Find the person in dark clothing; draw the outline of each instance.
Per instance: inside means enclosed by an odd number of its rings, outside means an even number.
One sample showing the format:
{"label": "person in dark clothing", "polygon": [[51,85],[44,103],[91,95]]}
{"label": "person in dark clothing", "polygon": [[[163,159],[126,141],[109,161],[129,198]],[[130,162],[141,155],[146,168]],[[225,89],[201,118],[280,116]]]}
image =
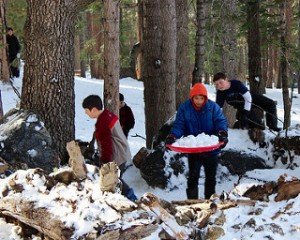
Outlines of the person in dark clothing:
{"label": "person in dark clothing", "polygon": [[213,81],[215,85],[217,90],[216,97],[216,101],[218,105],[222,108],[225,102],[237,109],[237,113],[236,117],[240,124],[240,128],[254,128],[265,129],[265,127],[261,120],[258,118],[254,111],[255,108],[258,108],[266,112],[266,124],[271,130],[278,131],[282,130],[277,125],[277,111],[275,102],[271,99],[261,94],[250,93],[248,89],[241,81],[237,80],[229,80],[225,74],[220,72],[214,75]]}
{"label": "person in dark clothing", "polygon": [[120,93],[119,94],[120,107],[119,110],[119,117],[121,126],[126,137],[127,139],[128,137],[129,131],[134,127],[135,123],[135,121],[133,113],[131,109],[124,101],[124,95]]}
{"label": "person in dark clothing", "polygon": [[[165,144],[171,144],[183,136],[192,135],[196,136],[201,133],[204,133],[208,135],[217,135],[220,142],[224,142],[223,146],[224,148],[228,141],[227,126],[227,122],[219,106],[214,102],[208,99],[207,91],[204,85],[197,83],[191,88],[190,95],[190,99],[181,104],[176,114],[176,118],[174,122],[170,133],[165,140]],[[198,199],[198,185],[201,166],[204,166],[205,178],[205,190],[204,195],[207,200],[215,193],[216,178],[215,180],[218,161],[218,156],[220,152],[220,148],[209,152],[199,153],[192,153],[188,154],[188,165],[189,169],[186,193],[188,199]]]}
{"label": "person in dark clothing", "polygon": [[21,48],[19,42],[17,38],[14,34],[13,29],[10,27],[8,27],[7,30],[6,40],[8,45],[9,60],[10,68],[10,73],[11,77],[19,77],[19,68],[13,64],[13,63],[15,59],[20,57],[20,53],[19,53]]}

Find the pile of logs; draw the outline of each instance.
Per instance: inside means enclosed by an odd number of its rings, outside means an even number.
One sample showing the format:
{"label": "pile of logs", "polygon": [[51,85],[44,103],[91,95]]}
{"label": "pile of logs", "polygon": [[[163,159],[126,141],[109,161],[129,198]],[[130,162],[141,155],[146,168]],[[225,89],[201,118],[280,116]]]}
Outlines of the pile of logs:
{"label": "pile of logs", "polygon": [[[300,192],[300,180],[286,176],[281,176],[278,183],[266,183],[259,185],[255,185],[243,193],[243,197],[248,197],[248,200],[231,200],[224,196],[222,197],[216,196],[210,200],[191,200],[167,202],[150,193],[146,193],[135,203],[120,195],[116,166],[111,164],[99,170],[97,167],[85,164],[77,143],[71,141],[67,147],[70,157],[69,166],[47,176],[41,169],[20,170],[0,181],[0,215],[8,218],[12,218],[21,223],[23,228],[27,228],[27,234],[32,234],[37,232],[48,239],[58,240],[77,239],[99,240],[104,239],[141,239],[159,231],[159,239],[199,239],[199,230],[206,227],[212,216],[216,217],[215,221],[221,224],[225,217],[220,214],[223,210],[241,205],[255,206],[256,202],[266,200],[260,196],[270,195],[277,191],[276,201],[285,200],[297,196]],[[83,231],[77,223],[89,220],[91,225],[89,230]],[[215,231],[215,236],[209,239],[216,239],[225,233]],[[76,199],[62,193],[71,190]],[[44,205],[47,198],[51,200],[48,208]],[[63,207],[68,210],[61,212],[56,211]],[[83,200],[87,202],[84,206],[80,205]]]}

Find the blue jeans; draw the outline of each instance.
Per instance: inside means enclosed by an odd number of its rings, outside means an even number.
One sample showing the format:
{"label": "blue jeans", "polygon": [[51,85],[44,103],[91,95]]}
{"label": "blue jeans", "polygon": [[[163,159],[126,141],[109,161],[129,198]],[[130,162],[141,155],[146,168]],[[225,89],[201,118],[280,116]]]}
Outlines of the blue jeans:
{"label": "blue jeans", "polygon": [[126,163],[124,163],[119,166],[120,172],[120,178],[119,178],[122,183],[122,192],[121,194],[125,196],[131,200],[132,201],[136,201],[137,199],[137,197],[136,197],[134,192],[132,188],[130,188],[126,182],[122,179],[122,176],[125,170]]}
{"label": "blue jeans", "polygon": [[218,156],[216,155],[211,155],[203,153],[199,153],[201,154],[189,154],[188,157],[188,161],[189,171],[187,184],[188,188],[187,191],[198,190],[198,185],[200,174],[201,166],[205,167],[204,168],[205,178],[205,189],[204,196],[205,194],[205,199],[209,199],[211,195],[215,193],[216,178],[216,173],[218,162]]}

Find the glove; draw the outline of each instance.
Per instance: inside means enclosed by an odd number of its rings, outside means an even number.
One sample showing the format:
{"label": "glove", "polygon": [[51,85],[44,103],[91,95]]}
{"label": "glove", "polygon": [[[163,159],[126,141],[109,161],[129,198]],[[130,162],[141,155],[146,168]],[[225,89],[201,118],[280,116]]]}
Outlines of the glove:
{"label": "glove", "polygon": [[244,129],[244,128],[248,128],[248,123],[250,112],[250,111],[244,109],[241,114],[241,118],[240,120],[241,124],[241,128]]}
{"label": "glove", "polygon": [[169,134],[166,138],[165,143],[165,145],[169,145],[173,144],[176,140],[176,138],[173,134]]}
{"label": "glove", "polygon": [[222,130],[221,129],[218,133],[219,142],[223,142],[225,144],[221,145],[220,149],[221,148],[223,148],[227,145],[228,141],[228,133],[226,131]]}
{"label": "glove", "polygon": [[20,53],[17,53],[17,58],[20,58]]}

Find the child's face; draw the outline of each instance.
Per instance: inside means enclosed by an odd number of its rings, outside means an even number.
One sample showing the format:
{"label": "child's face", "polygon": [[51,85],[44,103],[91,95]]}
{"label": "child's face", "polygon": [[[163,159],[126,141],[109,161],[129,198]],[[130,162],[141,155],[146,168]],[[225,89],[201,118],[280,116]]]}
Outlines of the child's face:
{"label": "child's face", "polygon": [[91,118],[97,118],[98,116],[96,113],[96,108],[92,108],[91,110],[87,108],[84,109],[86,114]]}
{"label": "child's face", "polygon": [[228,89],[229,87],[229,82],[227,78],[225,79],[220,79],[214,82],[214,84],[217,90],[223,91]]}
{"label": "child's face", "polygon": [[202,106],[206,99],[206,97],[202,95],[197,95],[193,97],[193,102],[196,107],[199,108]]}
{"label": "child's face", "polygon": [[123,107],[124,103],[124,101],[119,101],[119,108]]}

